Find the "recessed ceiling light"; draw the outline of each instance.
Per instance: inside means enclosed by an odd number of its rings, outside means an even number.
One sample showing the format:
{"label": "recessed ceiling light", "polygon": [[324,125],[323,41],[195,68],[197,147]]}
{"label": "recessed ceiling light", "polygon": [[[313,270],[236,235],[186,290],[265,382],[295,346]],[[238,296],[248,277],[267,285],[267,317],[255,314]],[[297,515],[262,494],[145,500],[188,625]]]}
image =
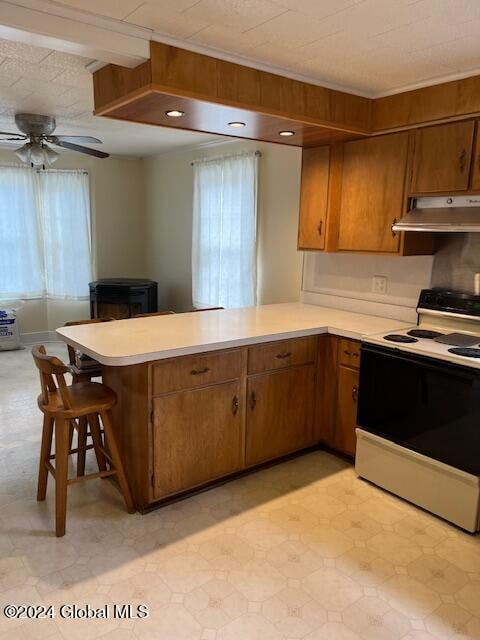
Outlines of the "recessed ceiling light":
{"label": "recessed ceiling light", "polygon": [[290,130],[286,130],[284,131],[280,131],[279,134],[280,136],[285,137],[289,137],[295,135],[295,132]]}
{"label": "recessed ceiling light", "polygon": [[233,121],[235,122],[229,122],[228,125],[233,128],[242,128],[246,126],[246,123],[238,121]]}
{"label": "recessed ceiling light", "polygon": [[169,117],[176,118],[181,117],[184,115],[184,111],[178,110],[169,110],[164,113]]}

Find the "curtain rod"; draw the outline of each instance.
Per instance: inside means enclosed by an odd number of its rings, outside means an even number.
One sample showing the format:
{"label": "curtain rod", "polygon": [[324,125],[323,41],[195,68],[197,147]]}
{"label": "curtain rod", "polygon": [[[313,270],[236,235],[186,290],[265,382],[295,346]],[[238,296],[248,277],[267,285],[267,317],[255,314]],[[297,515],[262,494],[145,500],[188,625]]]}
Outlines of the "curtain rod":
{"label": "curtain rod", "polygon": [[50,172],[55,173],[79,173],[87,175],[89,174],[88,170],[84,169],[46,169],[34,168],[18,163],[12,163],[10,164],[4,164],[0,165],[0,169],[5,168],[15,168],[34,171],[37,173],[46,173]]}
{"label": "curtain rod", "polygon": [[208,161],[214,162],[223,159],[253,155],[257,157],[262,157],[262,151],[257,150],[253,152],[248,151],[244,152],[230,154],[222,156],[216,156],[208,157],[208,156],[195,161],[190,162],[190,165],[193,166],[197,163],[206,162],[210,162]]}

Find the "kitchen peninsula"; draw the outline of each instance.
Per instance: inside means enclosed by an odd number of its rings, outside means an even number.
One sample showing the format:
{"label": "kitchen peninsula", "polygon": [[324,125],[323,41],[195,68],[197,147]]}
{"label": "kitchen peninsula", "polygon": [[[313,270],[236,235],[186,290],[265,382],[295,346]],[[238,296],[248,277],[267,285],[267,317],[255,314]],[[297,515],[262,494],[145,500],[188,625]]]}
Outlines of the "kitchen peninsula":
{"label": "kitchen peninsula", "polygon": [[287,303],[246,308],[148,317],[60,328],[56,332],[61,339],[102,363],[103,382],[117,392],[118,400],[114,415],[124,461],[138,510],[146,511],[173,497],[322,442],[349,455],[354,455],[354,436],[361,336],[406,328],[407,324],[400,321],[300,303]]}

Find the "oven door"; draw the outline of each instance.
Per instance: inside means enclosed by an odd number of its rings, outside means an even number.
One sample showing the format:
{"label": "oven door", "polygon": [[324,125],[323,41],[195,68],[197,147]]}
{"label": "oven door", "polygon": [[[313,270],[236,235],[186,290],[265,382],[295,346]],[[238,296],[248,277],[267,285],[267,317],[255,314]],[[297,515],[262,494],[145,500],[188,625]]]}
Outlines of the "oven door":
{"label": "oven door", "polygon": [[472,369],[406,353],[396,350],[364,344],[362,348],[357,423],[364,430],[406,448],[476,476],[480,476],[480,373]]}

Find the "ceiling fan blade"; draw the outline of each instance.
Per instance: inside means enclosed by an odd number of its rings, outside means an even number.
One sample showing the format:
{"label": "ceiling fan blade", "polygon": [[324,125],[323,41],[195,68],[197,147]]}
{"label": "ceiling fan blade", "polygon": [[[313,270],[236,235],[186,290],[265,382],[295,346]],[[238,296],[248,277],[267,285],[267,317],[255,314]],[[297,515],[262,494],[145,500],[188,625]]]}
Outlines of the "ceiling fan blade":
{"label": "ceiling fan blade", "polygon": [[89,155],[99,158],[106,158],[110,155],[107,153],[79,145],[71,143],[66,141],[58,140],[58,142],[52,143],[60,147],[68,149]]}
{"label": "ceiling fan blade", "polygon": [[26,137],[28,136],[19,133],[9,132],[0,131],[0,135],[2,135],[9,136],[11,140],[15,139],[19,139],[20,140],[28,138]]}
{"label": "ceiling fan blade", "polygon": [[99,139],[91,136],[57,135],[47,138],[53,143],[56,143],[56,141],[65,141],[75,143],[81,143],[102,144],[102,141]]}

